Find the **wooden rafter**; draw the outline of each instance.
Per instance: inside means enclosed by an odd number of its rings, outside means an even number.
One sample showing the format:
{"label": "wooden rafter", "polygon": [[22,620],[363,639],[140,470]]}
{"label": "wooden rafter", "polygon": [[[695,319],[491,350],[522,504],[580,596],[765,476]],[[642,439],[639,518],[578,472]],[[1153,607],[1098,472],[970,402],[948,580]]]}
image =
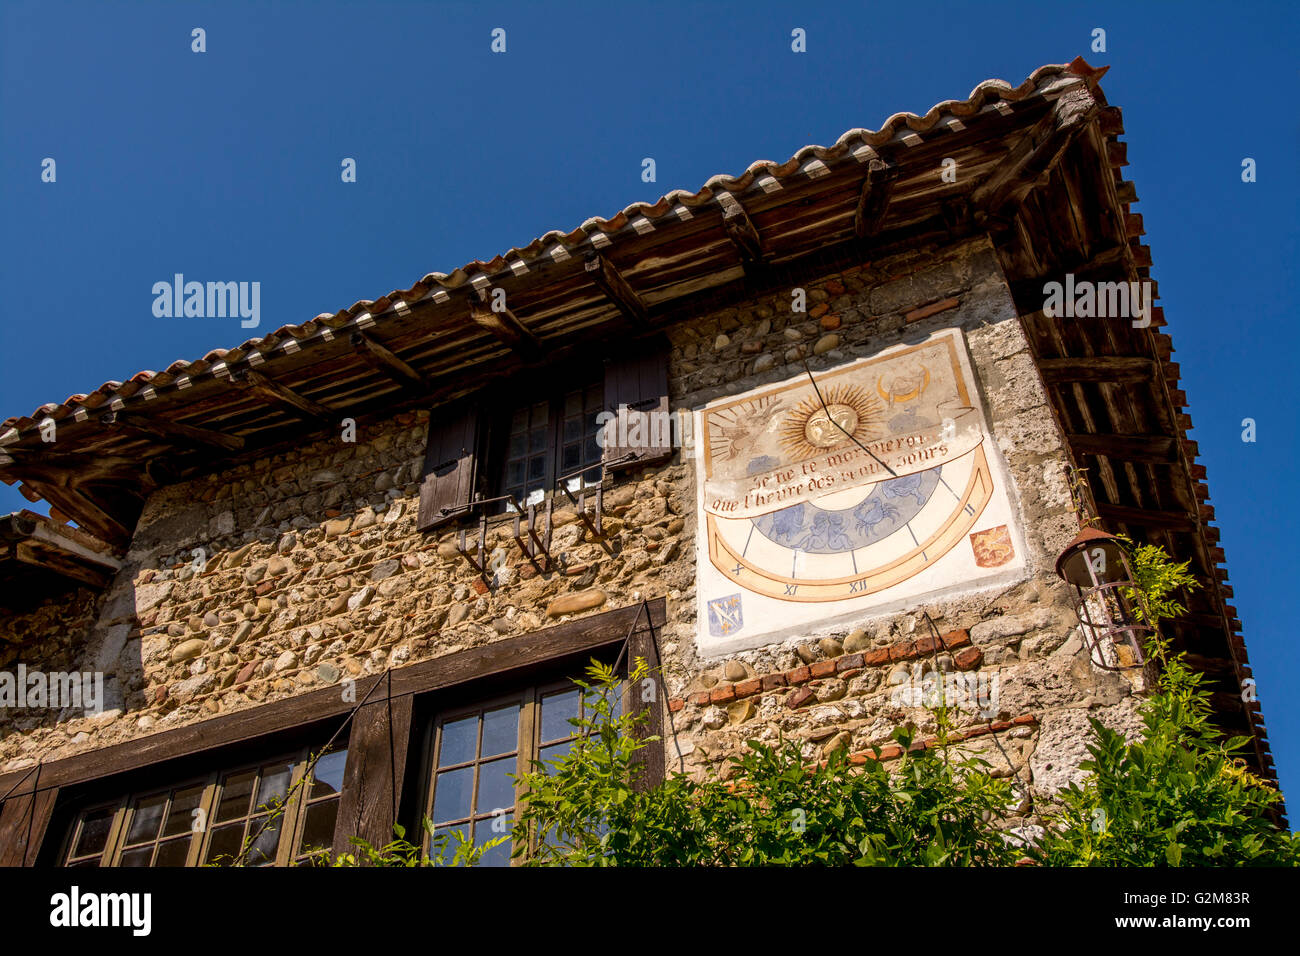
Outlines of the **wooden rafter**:
{"label": "wooden rafter", "polygon": [[1058,163],[1073,139],[1082,132],[1097,114],[1098,105],[1091,93],[1081,87],[1062,95],[1047,118],[1036,128],[1025,135],[993,173],[972,192],[972,203],[982,210],[992,224],[1009,225],[1021,203]]}
{"label": "wooden rafter", "polygon": [[854,233],[859,238],[870,238],[878,233],[888,208],[898,170],[896,165],[887,163],[879,158],[873,158],[869,163],[865,180],[860,193],[854,220]]}
{"label": "wooden rafter", "polygon": [[587,276],[618,309],[630,326],[639,327],[645,323],[647,316],[647,309],[637,293],[631,287],[624,277],[607,258],[598,254],[591,254],[586,259],[584,265]]}
{"label": "wooden rafter", "polygon": [[169,441],[192,447],[214,448],[229,452],[242,450],[245,443],[243,438],[211,429],[197,427],[158,418],[149,418],[110,411],[99,417],[102,423],[113,426],[127,433],[165,443]]}
{"label": "wooden rafter", "polygon": [[289,406],[302,415],[320,424],[335,424],[339,415],[332,409],[299,394],[253,369],[248,369],[231,377],[237,386],[242,387],[264,399]]}
{"label": "wooden rafter", "polygon": [[374,368],[386,375],[403,388],[425,394],[429,389],[429,384],[418,371],[402,359],[371,334],[359,332],[352,335],[352,342],[361,357]]}
{"label": "wooden rafter", "polygon": [[488,331],[514,351],[527,359],[533,359],[540,355],[542,350],[540,342],[507,307],[496,311],[487,304],[489,296],[485,290],[476,290],[477,295],[469,300],[471,318],[478,325]]}

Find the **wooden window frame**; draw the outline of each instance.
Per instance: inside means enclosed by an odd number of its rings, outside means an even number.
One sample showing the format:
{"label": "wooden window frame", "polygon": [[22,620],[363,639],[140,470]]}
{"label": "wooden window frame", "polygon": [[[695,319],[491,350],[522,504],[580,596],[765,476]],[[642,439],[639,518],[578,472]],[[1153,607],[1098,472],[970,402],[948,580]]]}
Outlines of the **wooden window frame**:
{"label": "wooden window frame", "polygon": [[[0,775],[0,861],[7,865],[60,865],[77,816],[92,808],[123,799],[122,794],[151,790],[216,764],[223,768],[251,763],[253,757],[289,749],[275,741],[318,749],[345,717],[352,716],[336,826],[335,853],[354,850],[345,837],[356,833],[377,846],[391,838],[393,821],[413,823],[411,809],[422,805],[418,790],[419,746],[412,714],[418,698],[422,714],[477,686],[512,684],[525,676],[535,684],[544,670],[618,650],[631,633],[625,658],[643,657],[658,664],[651,633],[666,626],[667,600],[660,596],[645,603],[612,609],[521,635],[417,662],[384,674],[357,679],[355,701],[343,699],[337,687],[324,688]],[[651,745],[637,752],[646,769],[645,786],[664,779],[664,747]],[[651,712],[644,733],[660,736],[668,702],[659,699],[653,705],[629,704]],[[408,752],[417,756],[408,769]]]}
{"label": "wooden window frame", "polygon": [[[251,771],[256,772],[259,788],[262,768],[282,762],[290,765],[290,777],[286,785],[287,800],[280,816],[280,832],[274,860],[264,865],[283,866],[312,855],[299,851],[308,806],[342,798],[342,793],[311,800],[301,783],[316,746],[273,752],[263,757],[247,757],[203,774],[184,775],[175,781],[160,785],[155,780],[144,786],[125,786],[118,796],[109,800],[92,799],[84,806],[71,809],[71,818],[58,849],[57,866],[70,866],[70,856],[83,829],[86,814],[109,807],[115,807],[114,819],[99,859],[99,867],[120,867],[123,853],[151,845],[154,859],[163,840],[162,829],[170,812],[170,802],[177,792],[200,786],[204,788],[196,810],[202,814],[204,826],[197,840],[191,830],[184,867],[233,865],[228,863],[206,863],[214,831],[237,822],[245,823],[244,843],[249,835],[249,825],[261,817],[253,808],[239,816],[222,822],[215,819],[228,778]],[[168,795],[167,809],[153,838],[128,847],[126,840],[141,801],[164,793]],[[94,857],[82,856],[76,862],[82,864]]]}
{"label": "wooden window frame", "polygon": [[[476,841],[473,828],[492,817],[474,805],[478,795],[481,737],[481,715],[513,701],[519,701],[520,713],[516,737],[516,774],[521,775],[534,770],[534,763],[541,760],[541,708],[543,698],[568,690],[581,690],[572,680],[580,666],[575,660],[566,667],[562,662],[534,667],[530,673],[520,673],[513,689],[506,692],[485,692],[490,696],[475,696],[473,684],[454,688],[459,696],[467,695],[468,699],[440,707],[435,704],[424,721],[420,782],[420,822],[426,818],[438,828],[433,815],[437,773],[445,769],[437,764],[442,725],[473,714],[480,714],[480,737],[472,763],[475,769],[470,812],[467,821],[453,821],[445,825],[456,827],[465,822],[472,822],[470,837]],[[511,819],[513,824],[527,805],[527,788],[517,783]],[[620,706],[625,713],[631,698],[630,685],[626,682],[627,658],[624,654],[620,670],[623,681]],[[525,860],[514,856],[518,848],[513,838],[510,842],[511,857],[508,866],[522,866]],[[429,837],[420,826],[421,846],[427,846]],[[536,834],[531,834],[528,853],[536,850]],[[568,672],[570,677],[556,678],[555,674]],[[576,727],[569,740],[577,736]]]}
{"label": "wooden window frame", "polygon": [[[577,369],[587,366],[573,366],[563,370],[550,372],[545,379],[538,379],[524,386],[535,394],[531,400],[500,403],[484,412],[486,437],[479,490],[483,498],[497,498],[507,494],[509,455],[512,419],[515,413],[545,402],[548,407],[547,432],[547,473],[541,480],[545,486],[543,498],[535,504],[542,508],[549,499],[561,500],[564,493],[558,489],[559,480],[564,474],[562,461],[564,442],[565,399],[576,390],[583,394],[583,415],[586,416],[586,391],[598,386],[604,395],[604,377],[597,375],[576,376]],[[602,457],[582,468],[582,473],[597,471],[596,480],[586,480],[580,490],[591,492],[599,488],[608,476]],[[499,501],[491,511],[489,519],[515,514],[508,501]],[[537,387],[540,382],[557,380],[577,383]],[[525,490],[531,482],[525,473],[524,484]],[[520,499],[520,505],[528,506],[526,499]],[[583,442],[593,437],[584,433]],[[604,410],[604,398],[599,409]]]}

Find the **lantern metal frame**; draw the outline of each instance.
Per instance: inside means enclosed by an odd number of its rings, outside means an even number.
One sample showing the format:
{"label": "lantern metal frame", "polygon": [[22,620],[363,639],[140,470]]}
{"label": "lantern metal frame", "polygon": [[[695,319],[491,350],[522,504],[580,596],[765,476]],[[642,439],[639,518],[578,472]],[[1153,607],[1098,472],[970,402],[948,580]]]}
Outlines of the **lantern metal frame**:
{"label": "lantern metal frame", "polygon": [[[1081,631],[1092,664],[1109,671],[1141,670],[1147,662],[1142,640],[1155,635],[1155,626],[1140,622],[1151,620],[1141,589],[1137,587],[1127,553],[1117,537],[1095,528],[1085,527],[1063,550],[1056,563],[1056,573],[1076,591],[1075,613],[1081,623]],[[1120,557],[1123,576],[1112,580],[1102,580],[1087,553],[1092,545],[1109,544]],[[1077,554],[1081,556],[1091,582],[1086,588],[1068,578],[1064,569],[1065,562]],[[1128,647],[1134,663],[1124,664],[1120,647]],[[1117,663],[1111,664],[1107,659],[1105,641],[1110,643]]]}

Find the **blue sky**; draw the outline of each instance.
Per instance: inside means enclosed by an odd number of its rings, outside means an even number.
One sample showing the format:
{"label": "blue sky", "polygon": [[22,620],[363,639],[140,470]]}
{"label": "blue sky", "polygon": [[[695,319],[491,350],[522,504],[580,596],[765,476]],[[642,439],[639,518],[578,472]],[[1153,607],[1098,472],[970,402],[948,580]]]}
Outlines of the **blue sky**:
{"label": "blue sky", "polygon": [[[893,111],[923,111],[994,76],[1017,84],[1039,65],[1084,57],[1112,68],[1102,83],[1111,103],[1123,107],[1130,166],[1192,415],[1282,784],[1294,799],[1300,782],[1300,668],[1288,622],[1268,602],[1289,593],[1300,524],[1294,496],[1297,218],[1296,5],[1259,3],[971,4],[585,3],[29,3],[0,1],[0,288],[6,315],[0,326],[0,419],[221,346],[409,285],[429,271],[445,271],[679,187],[695,190],[713,173],[738,173],[757,158],[784,160],[805,143],[831,144],[848,127],[878,128]],[[262,325],[245,331],[236,319],[155,319],[151,287],[179,272],[196,279],[260,281]],[[28,506],[15,489],[0,485],[0,513]],[[356,158],[357,183],[340,182],[342,158]],[[1258,182],[1241,182],[1242,158],[1257,160]],[[642,158],[656,159],[658,182],[641,182]],[[506,29],[506,54],[488,49],[495,27]],[[795,26],[807,33],[807,54],[789,49]],[[55,158],[57,182],[41,183],[41,161]],[[194,27],[206,30],[206,53],[190,51]],[[1257,442],[1242,442],[1242,419],[1257,421]],[[1106,29],[1107,52],[1090,51],[1096,27]]]}

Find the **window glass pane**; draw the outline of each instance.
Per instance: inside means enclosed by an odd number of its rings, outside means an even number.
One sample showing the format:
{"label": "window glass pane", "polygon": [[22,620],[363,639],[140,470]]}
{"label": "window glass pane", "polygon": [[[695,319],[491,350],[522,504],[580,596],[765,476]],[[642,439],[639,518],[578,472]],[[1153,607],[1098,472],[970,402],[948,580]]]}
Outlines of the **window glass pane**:
{"label": "window glass pane", "polygon": [[[540,748],[540,759],[544,762],[551,762],[559,760],[569,752],[572,746],[573,740],[571,739],[565,741]],[[553,768],[546,766],[548,771]]]}
{"label": "window glass pane", "polygon": [[515,751],[518,745],[518,726],[519,704],[511,704],[505,707],[489,711],[484,714],[481,753],[484,758]]}
{"label": "window glass pane", "polygon": [[581,416],[575,416],[571,417],[566,417],[564,421],[562,440],[566,442],[572,442],[581,437],[583,429],[583,420]]}
{"label": "window glass pane", "polygon": [[247,859],[249,865],[256,866],[274,863],[280,833],[281,817],[273,819],[264,816],[251,819],[249,826],[249,836],[257,835],[250,848]]}
{"label": "window glass pane", "polygon": [[100,861],[98,857],[65,864],[69,867],[100,867]]}
{"label": "window glass pane", "polygon": [[450,862],[459,843],[451,831],[458,831],[468,837],[469,831],[469,823],[464,823],[455,826],[441,827],[435,828],[434,833],[435,837],[441,834],[447,834],[446,845],[440,853],[432,853],[432,839],[428,848],[433,858],[440,856],[445,862]]}
{"label": "window glass pane", "polygon": [[123,867],[149,867],[154,848],[151,844],[144,847],[124,852],[119,865]]}
{"label": "window glass pane", "polygon": [[568,474],[580,467],[582,463],[579,456],[580,446],[576,444],[564,445],[562,456],[562,474]]}
{"label": "window glass pane", "polygon": [[478,794],[476,802],[476,813],[491,813],[498,809],[510,808],[514,802],[514,783],[508,775],[516,770],[516,759],[512,756],[480,764]]}
{"label": "window glass pane", "polygon": [[501,819],[500,827],[504,827],[504,832],[498,832],[499,827],[494,827],[493,819],[481,820],[476,823],[474,837],[476,845],[480,846],[498,837],[508,837],[505,841],[490,849],[480,858],[478,865],[488,867],[504,867],[510,865],[512,845],[509,835],[512,819],[511,814],[505,814]]}
{"label": "window glass pane", "polygon": [[478,715],[474,715],[442,724],[441,743],[438,763],[440,767],[463,763],[474,759],[477,745]]}
{"label": "window glass pane", "polygon": [[321,756],[313,768],[313,780],[309,797],[314,798],[338,794],[342,791],[347,752],[346,750],[339,750]]}
{"label": "window glass pane", "polygon": [[437,775],[436,779],[433,817],[435,824],[459,819],[469,816],[473,782],[473,766],[457,770],[442,772]]}
{"label": "window glass pane", "polygon": [[273,810],[280,806],[287,792],[292,773],[292,764],[276,763],[262,768],[262,777],[254,810]]}
{"label": "window glass pane", "polygon": [[542,701],[541,741],[550,741],[565,738],[577,732],[577,728],[567,722],[569,718],[575,718],[579,715],[580,691],[576,689],[545,696]]}
{"label": "window glass pane", "polygon": [[535,428],[530,432],[529,443],[529,450],[533,453],[538,453],[544,451],[547,445],[548,431],[546,428]]}
{"label": "window glass pane", "polygon": [[549,402],[540,402],[532,406],[532,413],[531,423],[534,428],[545,423],[549,417]]}
{"label": "window glass pane", "polygon": [[339,803],[335,800],[328,800],[308,807],[305,817],[300,852],[306,853],[318,850],[327,850],[332,847]]}
{"label": "window glass pane", "polygon": [[216,821],[221,822],[246,816],[249,811],[256,774],[255,770],[227,776],[222,789],[221,799],[216,816]]}
{"label": "window glass pane", "polygon": [[156,838],[166,805],[168,794],[165,793],[144,799],[138,802],[134,811],[126,842],[132,844]]}
{"label": "window glass pane", "polygon": [[116,807],[104,807],[86,812],[73,855],[80,856],[103,853],[116,813]]}
{"label": "window glass pane", "polygon": [[155,867],[180,867],[185,865],[191,842],[190,838],[181,838],[164,842],[159,845],[158,853],[154,863]]}
{"label": "window glass pane", "polygon": [[193,812],[199,808],[205,788],[201,784],[178,792],[173,796],[172,803],[163,832],[164,837],[175,836],[192,831],[196,819]]}
{"label": "window glass pane", "polygon": [[215,828],[212,832],[206,857],[205,862],[224,865],[231,865],[235,860],[241,849],[244,837],[244,827],[242,823],[236,823]]}
{"label": "window glass pane", "polygon": [[517,458],[521,457],[525,454],[527,449],[526,440],[523,434],[511,436],[508,446],[508,458]]}
{"label": "window glass pane", "polygon": [[547,460],[545,456],[539,456],[530,459],[528,465],[528,481],[545,479],[546,471]]}
{"label": "window glass pane", "polygon": [[564,412],[565,416],[572,416],[580,414],[583,409],[583,395],[582,391],[575,391],[567,394],[564,401]]}

